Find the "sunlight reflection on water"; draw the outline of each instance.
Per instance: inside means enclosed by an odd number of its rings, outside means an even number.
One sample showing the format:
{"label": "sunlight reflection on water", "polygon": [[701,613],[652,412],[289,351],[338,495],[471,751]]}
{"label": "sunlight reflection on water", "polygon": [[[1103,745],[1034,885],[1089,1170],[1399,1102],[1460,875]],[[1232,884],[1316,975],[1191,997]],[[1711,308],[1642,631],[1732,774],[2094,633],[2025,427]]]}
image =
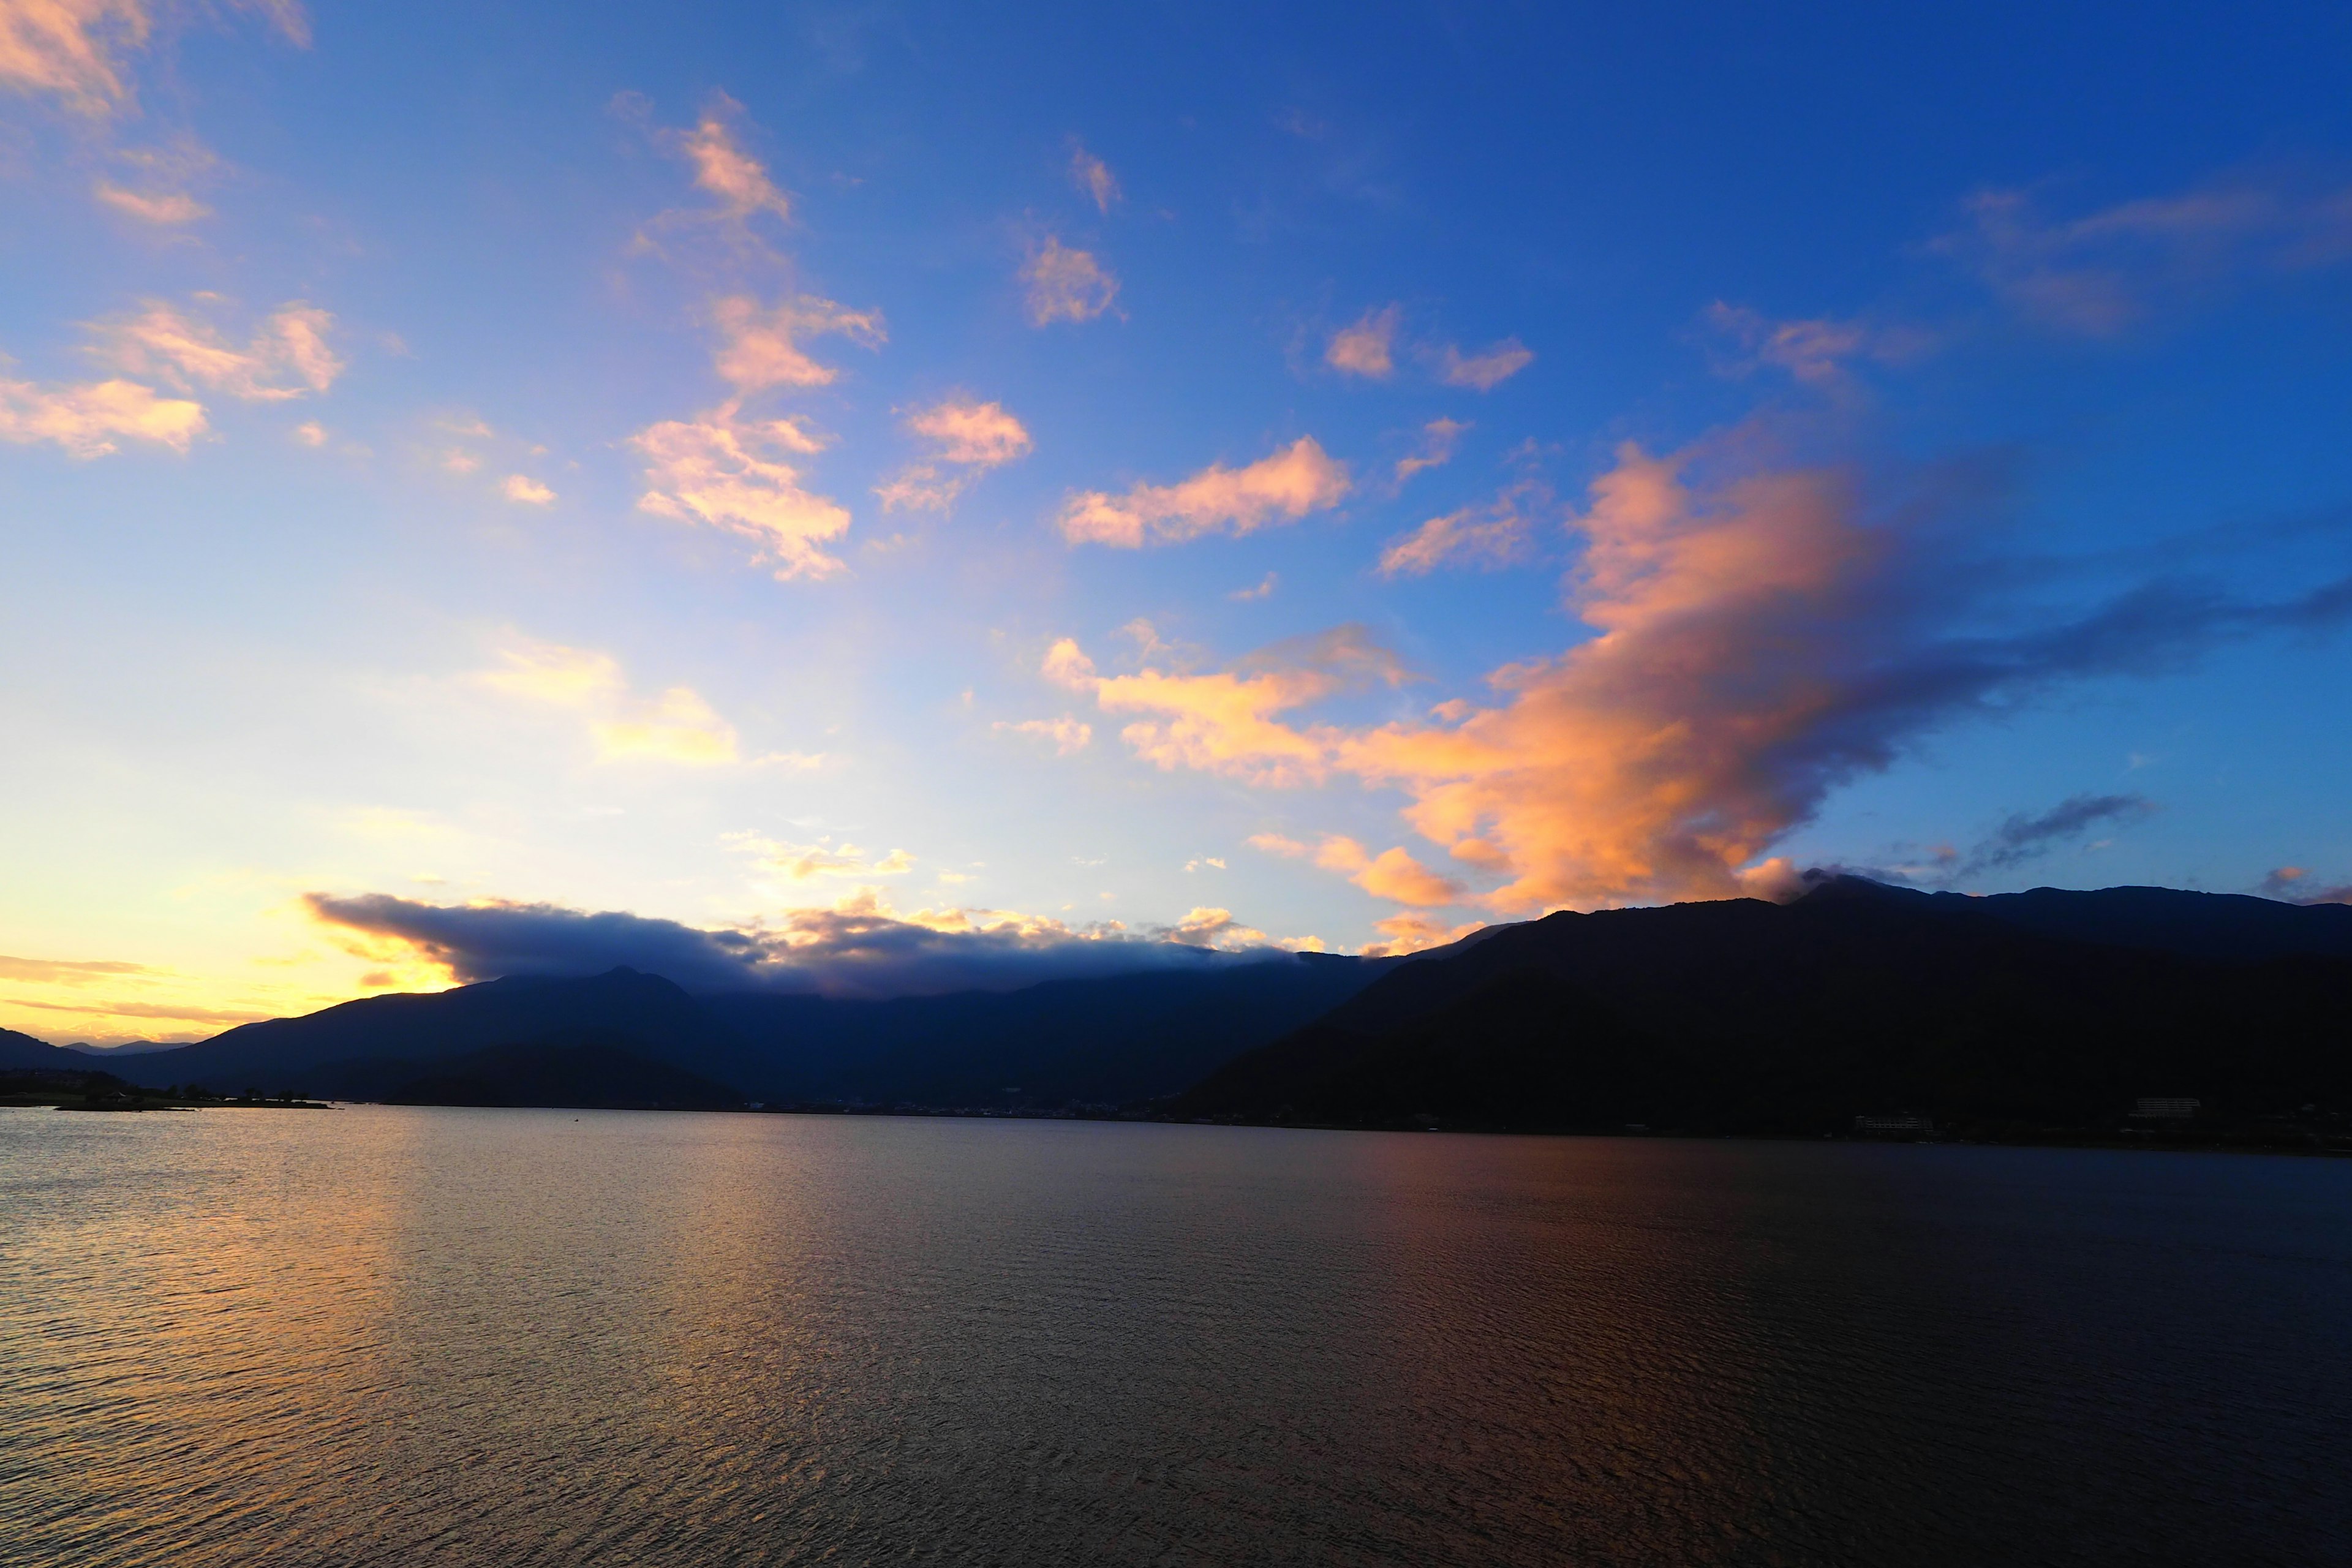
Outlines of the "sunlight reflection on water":
{"label": "sunlight reflection on water", "polygon": [[0,1110],[0,1562],[48,1564],[953,1563],[958,1563],[2328,1562],[2352,1534],[2351,1163],[2065,1152],[1359,1134],[1129,1125],[346,1108],[113,1117]]}

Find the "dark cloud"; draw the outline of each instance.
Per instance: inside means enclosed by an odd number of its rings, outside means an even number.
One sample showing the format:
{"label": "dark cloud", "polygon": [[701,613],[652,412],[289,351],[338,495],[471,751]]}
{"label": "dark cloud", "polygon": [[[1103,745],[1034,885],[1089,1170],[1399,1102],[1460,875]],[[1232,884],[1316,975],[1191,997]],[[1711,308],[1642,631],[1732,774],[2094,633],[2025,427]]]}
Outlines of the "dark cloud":
{"label": "dark cloud", "polygon": [[2012,814],[1950,873],[1950,880],[2011,868],[2042,857],[2063,843],[2074,839],[2099,826],[2140,817],[2158,808],[2139,795],[2074,795],[2041,814]]}
{"label": "dark cloud", "polygon": [[1009,990],[1047,980],[1265,960],[1284,955],[1265,947],[1226,952],[1107,927],[1075,929],[1050,921],[982,915],[949,929],[901,920],[877,904],[789,912],[771,925],[707,929],[622,912],[581,910],[547,904],[433,905],[381,894],[341,897],[313,893],[305,901],[320,921],[372,938],[393,940],[445,965],[462,982],[513,975],[588,975],[623,965],[667,977],[690,992],[707,994],[756,989],[854,996],[932,994],[968,990]]}

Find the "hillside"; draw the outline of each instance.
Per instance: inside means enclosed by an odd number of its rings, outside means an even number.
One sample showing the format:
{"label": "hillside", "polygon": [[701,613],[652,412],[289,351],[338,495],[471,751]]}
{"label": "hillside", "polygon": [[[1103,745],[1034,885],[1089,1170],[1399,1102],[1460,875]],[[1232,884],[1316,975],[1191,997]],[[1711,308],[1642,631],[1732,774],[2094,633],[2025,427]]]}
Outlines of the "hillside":
{"label": "hillside", "polygon": [[[2238,962],[2044,934],[1971,900],[1941,899],[1841,878],[1785,906],[1744,900],[1554,916],[1499,931],[1468,950],[1399,968],[1314,1024],[1220,1068],[1177,1102],[1179,1115],[1378,1125],[1434,1121],[1494,1127],[1616,1129],[1633,1122],[1705,1131],[1830,1131],[1849,1129],[1856,1114],[1899,1112],[1981,1122],[2065,1126],[2115,1118],[2139,1095],[2189,1096],[2249,1114],[2352,1100],[2352,959],[2304,952]],[[2099,930],[2100,894],[2070,910],[2041,899],[2038,921]],[[2327,924],[2333,912],[2272,906]]]}

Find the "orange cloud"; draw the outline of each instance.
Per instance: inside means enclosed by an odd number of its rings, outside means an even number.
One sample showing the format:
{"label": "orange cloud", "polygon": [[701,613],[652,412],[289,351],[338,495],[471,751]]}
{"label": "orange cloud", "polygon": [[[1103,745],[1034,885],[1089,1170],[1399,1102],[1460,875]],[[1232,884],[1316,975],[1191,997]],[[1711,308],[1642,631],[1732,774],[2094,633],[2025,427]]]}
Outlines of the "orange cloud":
{"label": "orange cloud", "polygon": [[1445,906],[1462,901],[1468,892],[1464,884],[1426,868],[1401,846],[1373,857],[1356,839],[1331,834],[1314,847],[1274,834],[1261,834],[1247,840],[1255,847],[1288,858],[1309,858],[1321,868],[1340,873],[1374,896],[1413,906]]}
{"label": "orange cloud", "polygon": [[[996,403],[982,403],[965,397],[953,397],[908,417],[907,427],[936,447],[930,458],[902,469],[876,490],[887,509],[915,508],[946,509],[982,472],[1019,459],[1032,449],[1031,437],[1020,421]],[[942,473],[942,465],[961,471]]]}
{"label": "orange cloud", "polygon": [[1087,152],[1083,146],[1074,146],[1069,173],[1072,183],[1096,204],[1099,211],[1106,213],[1122,196],[1118,182],[1102,160]]}
{"label": "orange cloud", "polygon": [[1455,345],[1446,345],[1438,354],[1439,376],[1446,384],[1471,388],[1485,393],[1523,370],[1536,356],[1515,338],[1507,338],[1476,353],[1465,356]]}
{"label": "orange cloud", "polygon": [[814,844],[800,845],[776,841],[753,833],[737,833],[726,838],[734,847],[754,856],[757,867],[796,883],[820,878],[858,878],[904,875],[917,863],[905,850],[895,848],[886,856],[877,856],[847,841],[835,843],[829,835]]}
{"label": "orange cloud", "polygon": [[242,349],[226,342],[218,329],[163,302],[151,300],[136,314],[92,323],[97,341],[89,352],[102,363],[132,374],[154,378],[184,392],[205,386],[247,401],[285,401],[327,391],[344,367],[327,342],[334,317],[302,301],[289,302],[269,315]]}
{"label": "orange cloud", "polygon": [[144,44],[152,24],[143,0],[9,0],[0,6],[0,79],[22,90],[53,93],[77,112],[103,115],[129,96],[119,57]]}
{"label": "orange cloud", "polygon": [[541,506],[551,504],[556,498],[551,489],[524,475],[513,474],[501,484],[501,491],[507,499],[520,504]]}
{"label": "orange cloud", "polygon": [[116,378],[96,383],[46,386],[0,378],[0,440],[19,444],[52,441],[74,458],[87,459],[117,452],[120,439],[149,440],[184,453],[207,427],[204,407],[194,401],[159,397],[152,387]]}
{"label": "orange cloud", "polygon": [[1333,334],[1326,346],[1325,363],[1342,373],[1375,379],[1387,379],[1393,372],[1392,348],[1401,318],[1401,308],[1393,304],[1369,313],[1351,325]]}
{"label": "orange cloud", "polygon": [[730,122],[740,112],[740,106],[724,94],[718,94],[693,131],[667,132],[664,139],[688,160],[693,169],[693,184],[718,198],[722,216],[739,221],[761,211],[771,212],[781,220],[790,220],[790,200],[773,183],[763,165],[738,146]]}
{"label": "orange cloud", "polygon": [[723,341],[714,357],[719,374],[745,393],[780,385],[801,387],[828,385],[837,378],[838,369],[815,363],[800,349],[794,339],[818,334],[839,334],[866,348],[879,347],[887,338],[879,311],[854,311],[833,301],[803,294],[764,310],[750,296],[730,296],[715,300],[710,311]]}
{"label": "orange cloud", "polygon": [[1547,489],[1529,479],[1508,487],[1490,503],[1461,509],[1424,521],[1419,528],[1391,542],[1381,553],[1379,568],[1383,575],[1424,574],[1443,564],[1474,563],[1495,568],[1523,559],[1530,550],[1535,511],[1550,499]]}
{"label": "orange cloud", "polygon": [[1474,921],[1450,926],[1417,913],[1400,913],[1373,922],[1387,940],[1364,945],[1360,952],[1364,957],[1388,957],[1420,952],[1458,941],[1484,928],[1482,922]]}
{"label": "orange cloud", "polygon": [[647,427],[632,440],[647,459],[647,488],[637,505],[655,515],[710,524],[748,539],[757,546],[756,561],[776,561],[778,579],[828,577],[843,570],[843,563],[819,546],[847,532],[852,519],[838,503],[803,489],[799,470],[775,454],[813,455],[824,445],[793,420],[753,421],[740,419],[738,405],[731,402],[690,421],[667,421]]}
{"label": "orange cloud", "polygon": [[183,225],[210,216],[212,210],[184,192],[142,194],[101,180],[93,184],[92,195],[102,203],[142,222],[161,226]]}
{"label": "orange cloud", "polygon": [[1392,683],[1403,678],[1391,654],[1373,644],[1361,627],[1343,626],[1320,637],[1277,647],[1241,669],[1203,676],[1175,674],[1147,668],[1132,675],[1103,677],[1073,639],[1060,639],[1048,649],[1040,672],[1055,684],[1091,693],[1104,711],[1153,714],[1127,727],[1121,736],[1142,756],[1166,770],[1187,767],[1224,774],[1255,784],[1280,786],[1320,782],[1328,774],[1329,744],[1324,738],[1299,732],[1276,717],[1376,679]]}
{"label": "orange cloud", "polygon": [[649,700],[632,697],[618,661],[603,653],[513,637],[499,650],[501,665],[473,678],[480,685],[508,696],[583,713],[601,761],[659,761],[692,766],[727,765],[740,762],[738,733],[692,689],[673,686]]}
{"label": "orange cloud", "polygon": [[1053,720],[1033,720],[1015,722],[997,721],[993,729],[1034,736],[1052,742],[1057,755],[1072,755],[1090,745],[1093,732],[1091,726],[1067,714]]}
{"label": "orange cloud", "polygon": [[1034,247],[1018,273],[1025,290],[1025,305],[1030,323],[1040,328],[1057,321],[1082,322],[1097,318],[1111,308],[1119,288],[1118,279],[1100,266],[1093,253],[1063,246],[1057,237],[1048,236],[1040,247]]}
{"label": "orange cloud", "polygon": [[1445,464],[1455,455],[1461,437],[1472,427],[1468,423],[1440,417],[1423,426],[1421,441],[1415,450],[1398,461],[1392,472],[1391,484],[1399,488],[1419,472]]}
{"label": "orange cloud", "polygon": [[1150,538],[1161,542],[1182,542],[1219,530],[1243,535],[1276,521],[1296,521],[1311,511],[1332,509],[1350,492],[1351,481],[1347,466],[1328,457],[1312,437],[1302,437],[1288,447],[1237,470],[1215,465],[1172,487],[1142,484],[1116,498],[1103,492],[1084,492],[1066,502],[1060,520],[1065,537],[1073,542],[1094,542],[1136,549]]}

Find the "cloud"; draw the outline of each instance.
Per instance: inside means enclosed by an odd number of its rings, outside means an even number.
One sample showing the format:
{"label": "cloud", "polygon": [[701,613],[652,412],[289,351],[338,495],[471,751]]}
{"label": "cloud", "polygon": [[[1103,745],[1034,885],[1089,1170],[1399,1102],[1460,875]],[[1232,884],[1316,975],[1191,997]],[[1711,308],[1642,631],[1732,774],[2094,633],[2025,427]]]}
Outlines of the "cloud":
{"label": "cloud", "polygon": [[772,921],[731,928],[702,929],[662,919],[520,902],[433,905],[382,894],[304,896],[307,909],[322,924],[402,945],[464,983],[513,974],[590,975],[622,964],[659,974],[699,994],[762,990],[868,997],[1017,988],[1054,979],[1291,959],[1254,944],[1239,952],[1213,952],[1201,943],[1256,937],[1222,910],[1195,910],[1160,940],[1155,933],[1131,933],[1113,923],[1073,927],[1057,921],[1000,910],[929,909],[901,915],[869,889],[831,908],[788,910]]}
{"label": "cloud", "polygon": [[2048,217],[2032,194],[2013,189],[1981,191],[1966,205],[1966,226],[1932,242],[1928,248],[1973,272],[2010,308],[2038,325],[2082,337],[2113,337],[2129,329],[2159,306],[2250,276],[2290,274],[2352,260],[2352,189],[2294,190],[2276,184],[2240,182],[2125,202],[2068,220]]}
{"label": "cloud", "polygon": [[814,844],[801,845],[781,842],[751,832],[728,835],[728,842],[739,850],[752,855],[758,867],[795,883],[820,878],[857,879],[902,875],[913,869],[915,859],[903,849],[894,848],[886,856],[877,857],[849,842],[835,843],[829,836]]}
{"label": "cloud", "polygon": [[1255,847],[1286,858],[1309,858],[1318,867],[1345,876],[1373,896],[1410,905],[1427,907],[1450,905],[1462,901],[1468,890],[1463,883],[1427,869],[1402,847],[1391,847],[1374,858],[1356,839],[1338,835],[1327,835],[1318,846],[1311,846],[1275,834],[1260,834],[1247,840]]}
{"label": "cloud", "polygon": [[0,979],[57,984],[81,985],[101,979],[153,973],[147,966],[121,961],[74,961],[47,960],[0,955]]}
{"label": "cloud", "polygon": [[1436,356],[1440,379],[1448,385],[1472,388],[1484,393],[1517,374],[1534,360],[1535,354],[1514,337],[1507,338],[1476,353],[1465,356],[1455,345],[1445,345]]}
{"label": "cloud", "polygon": [[321,424],[314,420],[297,425],[291,432],[293,437],[302,444],[315,448],[323,447],[328,438],[328,433]]}
{"label": "cloud", "polygon": [[121,55],[144,45],[152,24],[143,0],[7,0],[0,5],[0,79],[23,91],[53,94],[77,113],[105,115],[127,99],[131,90],[122,72]]}
{"label": "cloud", "polygon": [[1174,925],[1153,928],[1152,931],[1160,941],[1199,948],[1263,948],[1267,940],[1264,932],[1238,924],[1228,909],[1196,906]]}
{"label": "cloud", "polygon": [[1419,472],[1445,464],[1455,455],[1461,437],[1472,426],[1468,424],[1441,417],[1423,426],[1421,440],[1415,450],[1398,461],[1393,469],[1391,484],[1399,488]]}
{"label": "cloud", "polygon": [[207,427],[204,407],[194,401],[160,397],[152,387],[124,380],[47,386],[0,378],[0,440],[19,444],[52,441],[74,458],[87,459],[117,452],[120,439],[152,441],[184,454]]}
{"label": "cloud", "polygon": [[757,547],[754,561],[777,563],[778,580],[828,577],[845,569],[842,562],[819,547],[848,531],[851,515],[833,500],[805,489],[798,469],[777,454],[810,455],[822,449],[823,443],[792,419],[760,421],[740,418],[740,405],[732,401],[689,421],[667,421],[647,427],[631,440],[646,459],[647,489],[637,503],[642,510],[678,521],[702,522],[747,538]]}
{"label": "cloud", "polygon": [[1184,542],[1215,531],[1245,534],[1276,521],[1297,521],[1310,512],[1333,508],[1351,491],[1348,465],[1330,458],[1312,437],[1303,437],[1289,447],[1237,470],[1216,464],[1173,486],[1138,485],[1120,497],[1093,490],[1073,497],[1063,509],[1059,524],[1068,541],[1138,548],[1149,539],[1160,542]]}
{"label": "cloud", "polygon": [[501,485],[501,491],[507,499],[520,504],[544,506],[551,503],[556,498],[551,489],[524,475],[515,474],[508,477]]}
{"label": "cloud", "polygon": [[793,211],[791,199],[772,180],[764,165],[741,147],[735,129],[742,115],[742,106],[723,92],[714,93],[694,127],[683,130],[652,125],[652,103],[640,93],[624,91],[612,100],[610,111],[645,132],[657,147],[688,163],[694,186],[712,199],[707,207],[660,212],[639,229],[634,245],[641,250],[659,250],[655,236],[661,231],[698,226],[716,227],[733,247],[764,254],[764,247],[750,235],[749,221],[763,213],[789,224]]}
{"label": "cloud", "polygon": [[499,651],[500,667],[477,674],[476,682],[503,695],[583,713],[602,762],[650,760],[692,766],[729,765],[740,762],[738,733],[691,688],[675,686],[648,700],[633,696],[617,660],[605,654],[512,636]]}
{"label": "cloud", "polygon": [[[25,92],[54,95],[70,110],[95,118],[105,117],[130,101],[132,90],[125,76],[124,57],[146,45],[153,25],[147,0],[0,0],[0,81]],[[307,47],[310,37],[306,15],[296,0],[239,0],[238,8],[260,11],[297,47]]]}
{"label": "cloud", "polygon": [[763,310],[751,296],[728,296],[714,301],[710,312],[723,342],[714,356],[717,372],[744,394],[774,386],[810,387],[832,384],[839,370],[814,362],[800,349],[795,340],[812,335],[837,334],[871,350],[887,341],[880,311],[855,311],[828,300],[803,294]]}
{"label": "cloud", "polygon": [[1366,958],[1399,956],[1452,943],[1485,928],[1483,923],[1475,921],[1452,926],[1418,913],[1404,912],[1375,921],[1374,927],[1386,940],[1366,944],[1360,952]]}
{"label": "cloud", "polygon": [[1061,639],[1049,648],[1041,671],[1049,681],[1092,694],[1104,711],[1151,714],[1124,728],[1122,737],[1139,755],[1167,771],[1187,766],[1261,785],[1284,786],[1321,782],[1330,772],[1330,747],[1324,738],[1299,733],[1276,716],[1377,680],[1393,684],[1404,679],[1393,655],[1373,642],[1363,627],[1351,626],[1273,647],[1234,670],[1204,676],[1173,674],[1146,668],[1132,675],[1103,677],[1073,639]]}
{"label": "cloud", "polygon": [[1064,247],[1056,237],[1048,236],[1041,245],[1033,248],[1019,271],[1029,321],[1039,328],[1061,320],[1079,323],[1097,318],[1112,307],[1119,287],[1118,279],[1100,266],[1093,253]]}
{"label": "cloud", "polygon": [[1270,570],[1258,584],[1252,587],[1232,591],[1225,595],[1229,600],[1236,602],[1246,602],[1265,599],[1271,596],[1278,584],[1278,574]]}
{"label": "cloud", "polygon": [[2268,873],[2255,891],[2261,896],[2305,906],[2328,904],[2352,904],[2352,882],[2329,886],[2308,880],[2308,872],[2303,868],[2284,865]]}
{"label": "cloud", "polygon": [[1342,774],[1404,794],[1406,821],[1465,867],[1501,881],[1477,901],[1507,911],[1736,896],[1770,869],[1756,861],[1844,782],[1885,769],[1928,728],[1970,715],[2000,713],[2066,679],[2173,669],[2219,640],[2273,631],[2317,632],[2352,620],[2352,578],[2326,582],[2291,600],[2247,603],[2202,584],[2145,582],[2067,613],[2019,605],[2017,568],[1985,553],[1986,481],[1958,468],[1916,473],[1871,504],[1861,475],[1841,467],[1778,467],[1752,426],[1666,458],[1625,447],[1577,522],[1586,551],[1569,584],[1570,605],[1596,635],[1555,657],[1503,667],[1487,677],[1502,701],[1444,704],[1437,723],[1395,722],[1370,729],[1297,724],[1287,716],[1338,689],[1310,664],[1255,661],[1218,675],[1100,677],[1073,644],[1057,645],[1047,672],[1095,693],[1103,709],[1159,714],[1125,733],[1144,759],[1269,785],[1312,784]]}
{"label": "cloud", "polygon": [[946,509],[982,473],[1024,458],[1032,448],[1032,437],[1020,421],[997,404],[956,395],[908,417],[907,427],[935,448],[928,458],[898,471],[876,490],[887,510],[903,508]]}
{"label": "cloud", "polygon": [[50,1003],[18,997],[5,998],[11,1005],[100,1017],[121,1017],[198,1023],[238,1024],[270,1018],[273,1014],[249,1010],[218,1009],[179,1004],[107,1001],[96,1003]]}
{"label": "cloud", "polygon": [[1401,308],[1393,303],[1379,310],[1369,312],[1356,322],[1334,333],[1328,342],[1324,356],[1326,363],[1345,374],[1384,381],[1393,374],[1392,348],[1401,319]]}
{"label": "cloud", "polygon": [[1074,143],[1068,174],[1074,185],[1094,202],[1101,212],[1108,213],[1111,205],[1121,199],[1121,190],[1118,183],[1105,163],[1087,151],[1084,147]]}
{"label": "cloud", "polygon": [[134,375],[151,377],[183,392],[208,388],[247,401],[285,401],[326,392],[345,366],[327,343],[334,317],[299,300],[279,307],[256,331],[244,348],[230,344],[216,328],[161,301],[150,300],[135,314],[91,323],[96,339],[89,352],[105,364]]}
{"label": "cloud", "polygon": [[1445,564],[1476,563],[1490,569],[1521,561],[1529,553],[1538,512],[1549,509],[1553,499],[1548,488],[1531,479],[1508,486],[1492,501],[1429,519],[1412,532],[1391,540],[1382,552],[1378,567],[1383,576],[1422,575]]}
{"label": "cloud", "polygon": [[2156,810],[2154,804],[2137,795],[2073,795],[2042,814],[2012,814],[1950,874],[1954,880],[1990,871],[2008,869],[2044,856],[2058,845],[2101,826],[2143,816]]}
{"label": "cloud", "polygon": [[1839,382],[1852,362],[1863,359],[1895,365],[1916,360],[1935,348],[1935,335],[1917,327],[1826,319],[1772,321],[1748,307],[1735,307],[1718,300],[1705,313],[1706,323],[1719,340],[1736,346],[1738,353],[1722,360],[1719,368],[1728,374],[1746,374],[1766,365],[1784,371],[1800,383],[1818,386]]}
{"label": "cloud", "polygon": [[1033,720],[1015,722],[997,721],[993,729],[1036,736],[1053,742],[1056,754],[1066,756],[1074,754],[1090,744],[1093,733],[1091,726],[1066,714],[1054,720]]}
{"label": "cloud", "polygon": [[161,226],[184,225],[211,216],[212,210],[184,192],[142,193],[128,189],[101,179],[93,184],[92,195],[97,200],[139,221]]}

